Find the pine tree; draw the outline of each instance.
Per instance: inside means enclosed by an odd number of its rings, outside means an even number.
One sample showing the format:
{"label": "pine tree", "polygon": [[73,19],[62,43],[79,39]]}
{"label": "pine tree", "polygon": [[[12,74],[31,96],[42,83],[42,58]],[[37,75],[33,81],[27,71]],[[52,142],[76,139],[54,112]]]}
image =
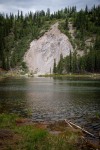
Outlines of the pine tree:
{"label": "pine tree", "polygon": [[54,59],[53,73],[56,74],[57,72],[56,61],[56,59]]}
{"label": "pine tree", "polygon": [[61,53],[60,57],[60,61],[58,63],[57,68],[57,72],[60,74],[64,73],[63,72],[63,55]]}
{"label": "pine tree", "polygon": [[69,71],[72,72],[72,58],[71,49],[70,51],[70,64]]}

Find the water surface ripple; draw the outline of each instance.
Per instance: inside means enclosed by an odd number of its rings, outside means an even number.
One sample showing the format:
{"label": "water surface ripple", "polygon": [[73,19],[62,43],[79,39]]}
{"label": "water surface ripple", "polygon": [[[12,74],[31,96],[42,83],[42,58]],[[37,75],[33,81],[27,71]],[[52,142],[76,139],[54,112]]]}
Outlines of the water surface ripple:
{"label": "water surface ripple", "polygon": [[56,79],[50,78],[8,78],[1,81],[0,82],[0,113],[4,112],[11,113],[17,113],[23,116],[31,115],[32,119],[36,121],[47,121],[62,120],[66,118],[68,119],[71,118],[78,118],[84,119],[85,116],[95,116],[96,114],[100,114],[100,80],[95,79],[73,78],[60,78]]}

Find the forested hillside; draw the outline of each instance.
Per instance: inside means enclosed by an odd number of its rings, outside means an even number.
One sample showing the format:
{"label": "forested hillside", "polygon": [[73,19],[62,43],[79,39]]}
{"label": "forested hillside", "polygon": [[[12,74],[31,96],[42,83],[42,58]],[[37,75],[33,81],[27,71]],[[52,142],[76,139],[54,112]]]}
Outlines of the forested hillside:
{"label": "forested hillside", "polygon": [[21,65],[22,60],[25,52],[28,48],[30,43],[32,40],[38,38],[42,33],[43,35],[44,30],[42,29],[47,29],[48,27],[48,23],[45,23],[46,19],[47,21],[49,17],[49,10],[45,15],[45,12],[43,11],[37,12],[33,14],[32,12],[29,13],[23,16],[23,12],[19,13],[19,10],[17,15],[11,14],[10,15],[10,16],[4,14],[0,14],[0,67],[5,68],[3,69],[10,70],[8,69],[13,68],[17,65]]}
{"label": "forested hillside", "polygon": [[78,12],[74,12],[69,15],[64,22],[60,23],[60,25],[59,27],[61,30],[63,32],[68,36],[73,46],[74,50],[74,52],[73,53],[69,53],[71,54],[65,58],[62,57],[62,55],[60,61],[56,67],[56,73],[60,73],[61,74],[65,72],[81,73],[82,72],[100,72],[100,6],[96,7],[95,6],[91,9],[89,10],[87,6],[86,7],[84,11],[82,10]]}
{"label": "forested hillside", "polygon": [[76,7],[68,8],[63,9],[53,13],[53,14],[50,13],[50,9],[47,9],[47,12],[43,11],[38,11],[34,13],[30,12],[28,14],[24,15],[23,16],[23,12],[19,12],[19,10],[17,15],[11,14],[10,15],[4,14],[0,14],[0,68],[7,70],[11,68],[15,68],[17,66],[21,66],[25,67],[25,64],[23,62],[23,57],[25,53],[29,47],[31,41],[38,38],[44,34],[49,28],[51,24],[55,22],[59,22],[59,29],[68,36],[73,46],[74,52],[70,52],[70,55],[65,58],[62,57],[62,54],[60,60],[58,64],[56,64],[56,60],[54,60],[54,67],[53,72],[61,74],[65,73],[74,72],[72,73],[91,72],[100,72],[100,6],[96,7],[95,6],[91,9],[90,9],[86,6],[85,10],[81,10],[77,13]]}

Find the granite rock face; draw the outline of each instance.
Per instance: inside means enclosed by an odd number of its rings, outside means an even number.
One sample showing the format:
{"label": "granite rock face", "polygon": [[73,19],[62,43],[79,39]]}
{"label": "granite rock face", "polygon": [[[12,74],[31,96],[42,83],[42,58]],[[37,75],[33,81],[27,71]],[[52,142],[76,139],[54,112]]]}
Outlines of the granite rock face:
{"label": "granite rock face", "polygon": [[42,37],[37,40],[34,40],[31,42],[29,50],[25,53],[24,60],[26,63],[28,67],[29,71],[39,75],[42,74],[50,74],[50,71],[52,74],[54,62],[54,58],[55,59],[57,64],[60,59],[60,54],[64,55],[62,56],[64,57],[68,55],[69,55],[71,49],[72,52],[73,50],[71,43],[69,41],[68,37],[62,33],[60,31],[58,28],[58,23],[57,23],[53,25],[52,25],[49,31],[45,33]]}

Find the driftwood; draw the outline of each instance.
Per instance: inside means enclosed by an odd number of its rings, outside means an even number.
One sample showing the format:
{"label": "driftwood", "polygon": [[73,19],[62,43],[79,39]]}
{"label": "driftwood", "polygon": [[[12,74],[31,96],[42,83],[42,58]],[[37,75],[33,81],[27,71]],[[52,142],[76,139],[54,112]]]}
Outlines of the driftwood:
{"label": "driftwood", "polygon": [[83,128],[82,128],[79,126],[75,124],[70,121],[67,121],[65,118],[65,122],[71,127],[74,127],[81,130],[83,132],[95,138],[95,136],[91,133],[87,131]]}
{"label": "driftwood", "polygon": [[64,121],[69,125],[69,127],[73,128],[71,124],[65,119]]}

